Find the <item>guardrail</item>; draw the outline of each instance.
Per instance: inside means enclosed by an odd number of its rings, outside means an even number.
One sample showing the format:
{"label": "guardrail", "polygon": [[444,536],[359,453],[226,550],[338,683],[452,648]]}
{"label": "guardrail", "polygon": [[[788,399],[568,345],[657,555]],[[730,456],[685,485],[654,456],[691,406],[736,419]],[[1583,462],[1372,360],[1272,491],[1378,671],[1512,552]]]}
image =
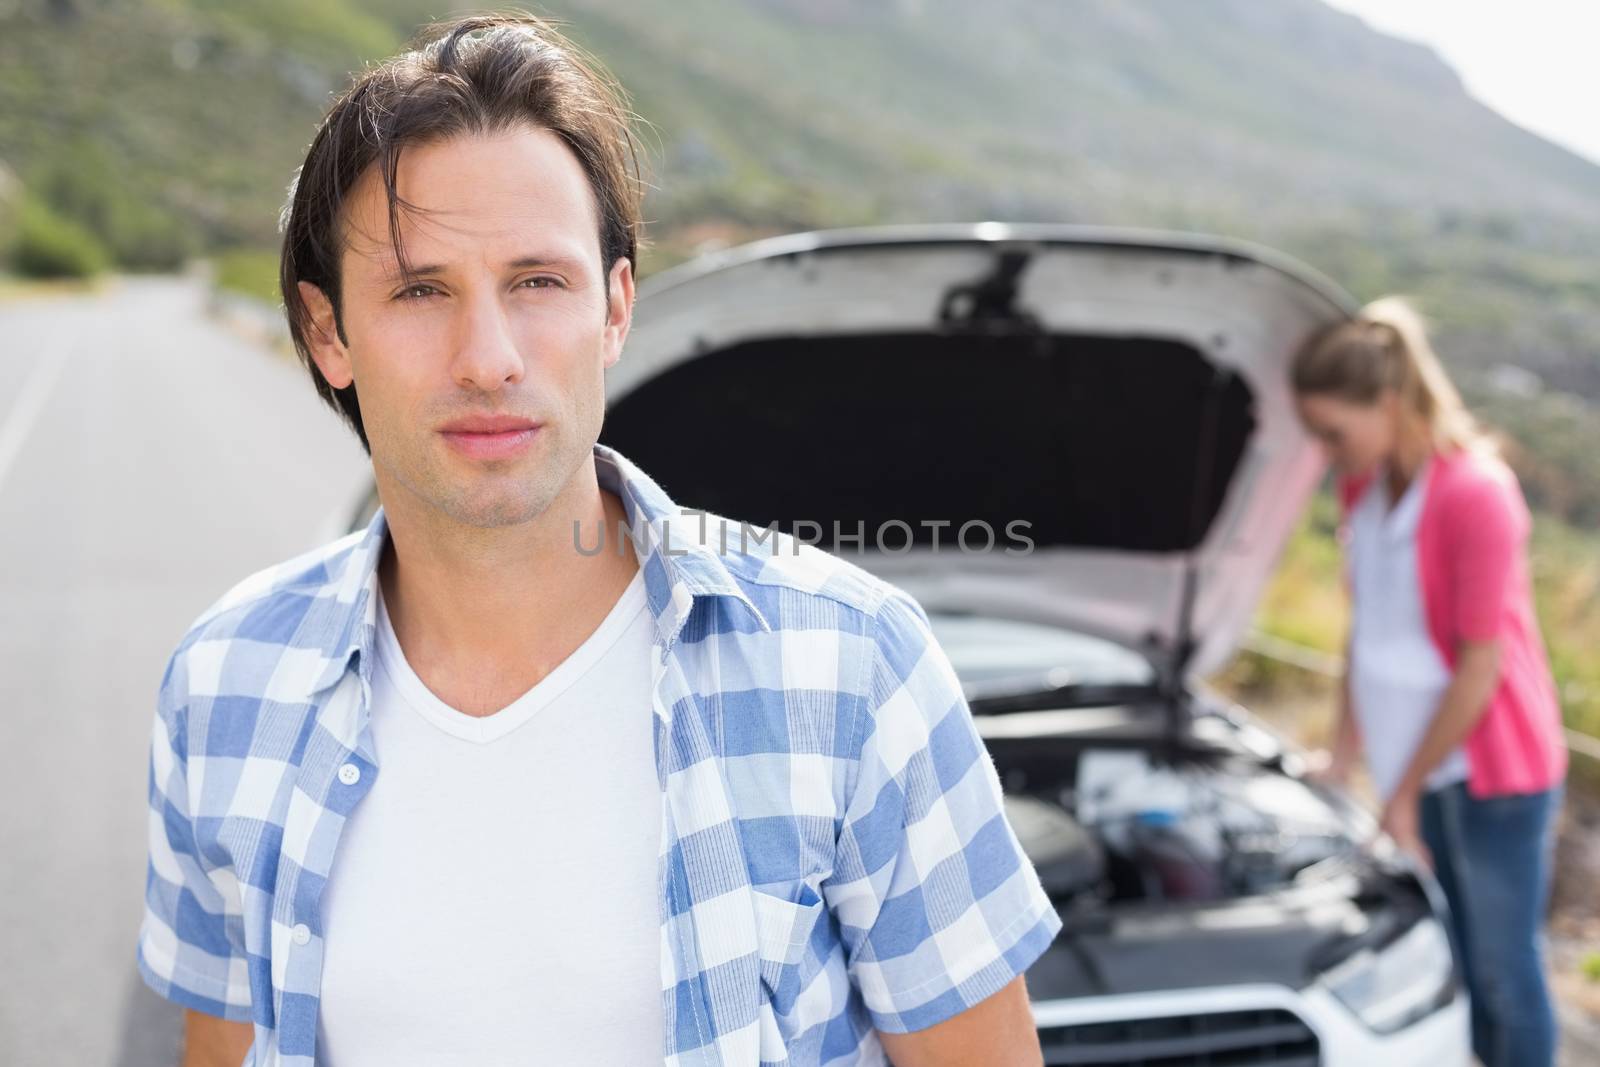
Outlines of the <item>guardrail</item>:
{"label": "guardrail", "polygon": [[[1242,646],[1246,651],[1316,674],[1331,678],[1339,678],[1345,669],[1343,657],[1282,639],[1253,629],[1246,638]],[[1569,751],[1600,763],[1600,739],[1566,727],[1564,731]]]}

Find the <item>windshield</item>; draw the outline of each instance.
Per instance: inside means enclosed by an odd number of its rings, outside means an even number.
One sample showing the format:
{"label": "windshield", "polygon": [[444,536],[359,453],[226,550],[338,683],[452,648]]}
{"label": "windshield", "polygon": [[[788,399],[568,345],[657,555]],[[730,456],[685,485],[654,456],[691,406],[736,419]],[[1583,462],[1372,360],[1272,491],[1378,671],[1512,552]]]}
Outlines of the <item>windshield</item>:
{"label": "windshield", "polygon": [[932,613],[930,617],[934,634],[947,654],[970,697],[1078,686],[1105,687],[1134,687],[1155,684],[1154,668],[1143,656],[1114,642],[1048,625],[975,616]]}

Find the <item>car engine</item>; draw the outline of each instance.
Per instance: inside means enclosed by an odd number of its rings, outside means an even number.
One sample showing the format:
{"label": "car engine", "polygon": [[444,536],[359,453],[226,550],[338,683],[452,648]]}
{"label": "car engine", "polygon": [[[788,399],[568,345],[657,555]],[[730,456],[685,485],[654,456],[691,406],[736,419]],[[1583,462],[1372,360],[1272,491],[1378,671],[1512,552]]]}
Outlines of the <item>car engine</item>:
{"label": "car engine", "polygon": [[1356,847],[1338,813],[1302,782],[1264,767],[1217,766],[1202,758],[1159,758],[1140,748],[1090,748],[1080,751],[1069,783],[1027,783],[1008,773],[1005,812],[1051,899],[1091,904],[1096,901],[1205,902],[1253,895],[1291,884],[1303,870]]}

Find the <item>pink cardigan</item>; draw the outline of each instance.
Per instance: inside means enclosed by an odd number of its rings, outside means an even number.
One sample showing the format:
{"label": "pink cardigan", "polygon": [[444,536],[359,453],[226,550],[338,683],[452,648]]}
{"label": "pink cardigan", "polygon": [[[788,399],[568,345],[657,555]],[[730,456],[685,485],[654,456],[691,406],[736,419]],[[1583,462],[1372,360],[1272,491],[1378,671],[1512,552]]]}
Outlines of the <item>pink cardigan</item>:
{"label": "pink cardigan", "polygon": [[[1499,459],[1462,450],[1435,454],[1416,535],[1421,592],[1429,633],[1447,665],[1454,669],[1459,641],[1498,639],[1500,648],[1499,680],[1488,706],[1463,743],[1469,766],[1468,791],[1478,798],[1545,791],[1565,778],[1567,758],[1558,697],[1535,615],[1526,551],[1532,521],[1513,472]],[[1345,522],[1373,476],[1339,480],[1339,494]]]}

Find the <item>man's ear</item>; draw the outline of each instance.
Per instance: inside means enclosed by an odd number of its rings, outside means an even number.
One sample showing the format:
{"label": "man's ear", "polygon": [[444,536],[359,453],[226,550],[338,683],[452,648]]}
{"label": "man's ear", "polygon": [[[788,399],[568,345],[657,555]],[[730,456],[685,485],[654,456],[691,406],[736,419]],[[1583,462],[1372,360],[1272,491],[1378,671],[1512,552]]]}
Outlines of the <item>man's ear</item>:
{"label": "man's ear", "polygon": [[314,361],[326,381],[336,390],[348,387],[353,381],[353,372],[347,348],[339,338],[332,303],[319,286],[306,281],[299,281],[297,285],[301,298],[311,315],[312,326],[305,339]]}
{"label": "man's ear", "polygon": [[635,295],[635,285],[632,270],[632,261],[625,256],[619,256],[611,269],[608,287],[609,295],[608,310],[604,341],[604,366],[608,368],[615,365],[620,358],[622,348],[631,325],[631,318]]}

